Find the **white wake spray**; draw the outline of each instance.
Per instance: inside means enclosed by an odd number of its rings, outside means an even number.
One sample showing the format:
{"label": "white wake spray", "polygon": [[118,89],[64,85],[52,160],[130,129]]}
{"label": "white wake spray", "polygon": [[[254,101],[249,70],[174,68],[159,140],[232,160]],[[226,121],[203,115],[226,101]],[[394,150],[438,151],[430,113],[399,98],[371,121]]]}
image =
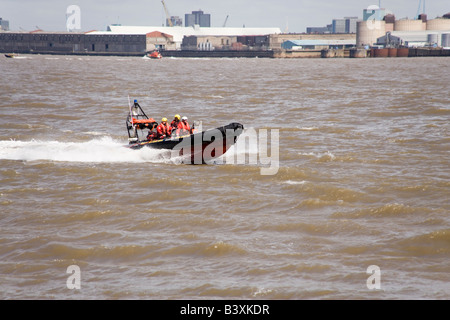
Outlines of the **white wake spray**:
{"label": "white wake spray", "polygon": [[105,163],[130,162],[135,163],[150,162],[154,163],[165,162],[170,162],[170,154],[163,150],[157,150],[149,148],[143,148],[139,150],[128,149],[124,143],[116,141],[109,137],[103,137],[84,142],[76,142],[42,141],[37,140],[25,141],[0,141],[0,159],[31,161],[42,160],[68,162]]}

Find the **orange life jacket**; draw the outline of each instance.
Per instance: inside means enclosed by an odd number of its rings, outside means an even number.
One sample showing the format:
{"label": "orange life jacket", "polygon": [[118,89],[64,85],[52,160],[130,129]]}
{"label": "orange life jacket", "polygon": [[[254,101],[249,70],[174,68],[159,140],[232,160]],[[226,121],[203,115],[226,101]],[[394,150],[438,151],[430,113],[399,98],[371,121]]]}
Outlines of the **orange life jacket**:
{"label": "orange life jacket", "polygon": [[190,127],[187,121],[182,121],[180,122],[179,122],[177,130],[177,135],[182,135],[191,134],[192,132]]}
{"label": "orange life jacket", "polygon": [[171,129],[167,123],[167,121],[164,125],[164,123],[160,123],[157,128],[157,132],[159,137],[163,138],[170,135],[171,133]]}

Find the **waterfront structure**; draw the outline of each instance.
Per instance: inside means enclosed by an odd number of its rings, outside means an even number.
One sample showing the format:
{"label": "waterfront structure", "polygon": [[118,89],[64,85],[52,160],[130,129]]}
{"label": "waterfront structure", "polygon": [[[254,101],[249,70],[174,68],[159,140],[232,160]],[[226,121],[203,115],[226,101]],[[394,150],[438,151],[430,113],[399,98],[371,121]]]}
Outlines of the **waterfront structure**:
{"label": "waterfront structure", "polygon": [[[106,35],[123,34],[137,34],[146,35],[153,32],[159,32],[170,36],[166,48],[171,48],[174,50],[181,50],[184,36],[185,37],[195,36],[203,39],[207,39],[207,37],[218,38],[221,45],[223,38],[226,45],[226,37],[249,36],[264,36],[281,33],[280,28],[231,28],[227,27],[225,28],[207,27],[203,28],[197,25],[193,27],[164,27],[142,26],[112,26],[112,25],[107,27],[107,31],[97,31],[89,33],[90,34]],[[188,42],[190,47],[192,48],[192,42]],[[230,41],[228,45],[233,45]],[[148,48],[148,50],[152,50],[152,48]]]}
{"label": "waterfront structure", "polygon": [[433,30],[434,31],[428,30],[422,31],[397,31],[389,32],[385,35],[377,39],[377,45],[387,47],[401,47],[401,46],[413,48],[422,47],[448,47],[446,40],[450,34],[450,30],[445,31]]}
{"label": "waterfront structure", "polygon": [[[229,49],[235,50],[256,47],[265,50],[269,49],[270,34],[281,34],[280,28],[202,28],[198,26],[192,27],[157,27],[109,25],[107,31],[94,31],[85,33],[47,32],[40,31],[26,32],[0,32],[0,52],[32,53],[99,54],[126,54],[135,55],[144,54],[148,51],[159,50],[180,50],[184,37],[197,36],[196,45],[197,49],[211,48],[224,50]],[[199,45],[202,41],[209,42],[214,45]]]}
{"label": "waterfront structure", "polygon": [[264,35],[254,36],[246,35],[237,36],[239,35],[217,36],[185,36],[181,46],[181,50],[198,50],[202,51],[225,50],[233,50],[237,51],[244,50],[269,50],[270,46],[270,35]]}
{"label": "waterfront structure", "polygon": [[50,32],[37,31],[33,32],[0,32],[0,52],[28,53],[69,54],[115,54],[119,55],[140,54],[144,54],[146,50],[146,35],[136,34],[120,35],[96,34],[69,32],[71,33],[61,32]]}
{"label": "waterfront structure", "polygon": [[185,14],[185,27],[191,27],[197,25],[201,27],[211,27],[211,15],[209,14],[204,14],[204,12],[200,10],[196,11],[194,11],[193,10],[191,14]]}
{"label": "waterfront structure", "polygon": [[376,43],[378,38],[384,36],[386,33],[386,21],[357,21],[356,45],[358,47],[371,47]]}
{"label": "waterfront structure", "polygon": [[173,36],[169,34],[164,33],[157,31],[152,31],[154,32],[147,33],[146,36],[146,50],[148,51],[159,50],[175,50],[176,48],[176,44],[173,40]]}
{"label": "waterfront structure", "polygon": [[[363,21],[357,22],[357,28],[356,43],[357,47],[370,47],[374,45],[385,45],[392,39],[392,45],[399,45],[399,43],[412,47],[428,45],[434,45],[438,46],[442,45],[442,34],[450,33],[450,19],[444,17],[428,20],[426,14],[422,14],[418,15],[418,19],[402,19],[396,20],[392,14],[386,14],[386,9],[375,9],[371,10],[365,9],[363,13]],[[444,31],[441,33],[437,33],[433,31]],[[399,38],[399,40],[394,39]]]}
{"label": "waterfront structure", "polygon": [[304,33],[300,34],[288,34],[282,33],[284,34],[274,34],[270,35],[270,45],[271,49],[276,50],[283,50],[282,45],[284,42],[292,40],[292,41],[301,40],[321,40],[325,41],[336,40],[346,40],[356,42],[356,34],[334,34],[330,33],[320,34],[308,34]]}

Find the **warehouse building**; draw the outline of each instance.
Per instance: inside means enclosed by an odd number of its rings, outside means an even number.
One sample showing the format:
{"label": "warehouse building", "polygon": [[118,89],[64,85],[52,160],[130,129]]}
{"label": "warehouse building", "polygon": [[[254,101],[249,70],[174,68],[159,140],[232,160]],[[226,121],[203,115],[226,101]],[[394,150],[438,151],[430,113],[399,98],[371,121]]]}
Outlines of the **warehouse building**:
{"label": "warehouse building", "polygon": [[212,36],[208,36],[185,36],[182,41],[181,50],[199,50],[203,51],[224,50],[268,50],[270,46],[270,35],[254,36]]}
{"label": "warehouse building", "polygon": [[146,50],[146,35],[101,35],[70,32],[72,33],[44,32],[39,30],[31,32],[0,32],[0,52],[26,53],[71,54],[88,54],[115,54],[119,55],[140,54],[144,54]]}
{"label": "warehouse building", "polygon": [[315,50],[328,49],[342,49],[355,47],[356,41],[355,39],[339,40],[334,39],[332,40],[328,40],[322,39],[324,40],[289,40],[282,43],[282,48],[286,50],[298,50],[311,49]]}

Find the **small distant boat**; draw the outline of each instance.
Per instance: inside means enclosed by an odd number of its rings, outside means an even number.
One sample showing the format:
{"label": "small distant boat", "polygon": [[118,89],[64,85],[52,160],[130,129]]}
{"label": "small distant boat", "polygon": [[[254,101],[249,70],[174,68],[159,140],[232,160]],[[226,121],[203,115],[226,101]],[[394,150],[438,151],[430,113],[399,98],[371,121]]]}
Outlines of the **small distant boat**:
{"label": "small distant boat", "polygon": [[5,57],[10,58],[14,58],[18,55],[14,54],[5,54]]}
{"label": "small distant boat", "polygon": [[152,52],[147,54],[146,56],[149,58],[154,59],[161,59],[162,57],[161,53],[158,51],[156,50]]}

